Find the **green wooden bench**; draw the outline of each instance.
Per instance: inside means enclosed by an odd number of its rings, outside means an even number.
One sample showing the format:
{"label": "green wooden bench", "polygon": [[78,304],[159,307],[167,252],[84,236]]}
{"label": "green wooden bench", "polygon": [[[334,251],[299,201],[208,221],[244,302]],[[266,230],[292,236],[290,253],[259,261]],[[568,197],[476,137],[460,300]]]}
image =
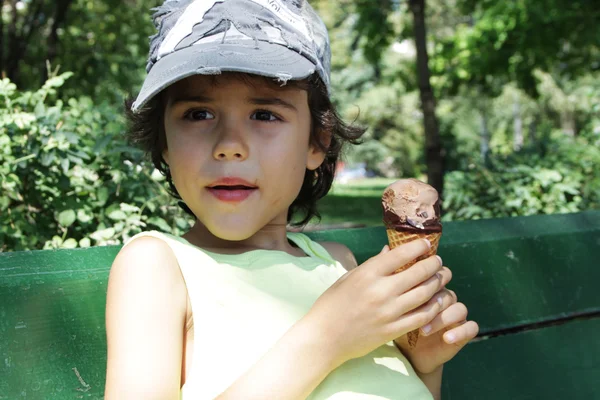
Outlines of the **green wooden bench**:
{"label": "green wooden bench", "polygon": [[[443,385],[444,399],[600,399],[600,211],[590,211],[578,214],[446,223],[439,253],[455,273],[451,287],[470,308],[470,318],[480,323],[481,335],[446,366]],[[105,298],[109,269],[120,246],[70,250],[0,253],[0,399],[55,399],[102,398],[105,375],[106,347],[104,319]],[[379,251],[387,241],[383,227],[352,230],[317,232],[309,234],[317,240],[336,240],[348,244],[361,262]]]}

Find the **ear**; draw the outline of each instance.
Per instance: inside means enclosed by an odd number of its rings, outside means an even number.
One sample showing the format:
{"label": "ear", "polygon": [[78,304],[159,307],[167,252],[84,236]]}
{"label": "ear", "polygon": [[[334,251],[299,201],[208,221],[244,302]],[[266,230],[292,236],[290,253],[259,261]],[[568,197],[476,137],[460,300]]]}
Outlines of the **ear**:
{"label": "ear", "polygon": [[[313,171],[320,167],[324,161],[326,156],[326,152],[322,151],[320,147],[312,143],[309,146],[307,157],[307,169]],[[324,144],[327,149],[330,146],[332,137],[331,133],[327,131],[320,131],[319,136],[320,142]]]}

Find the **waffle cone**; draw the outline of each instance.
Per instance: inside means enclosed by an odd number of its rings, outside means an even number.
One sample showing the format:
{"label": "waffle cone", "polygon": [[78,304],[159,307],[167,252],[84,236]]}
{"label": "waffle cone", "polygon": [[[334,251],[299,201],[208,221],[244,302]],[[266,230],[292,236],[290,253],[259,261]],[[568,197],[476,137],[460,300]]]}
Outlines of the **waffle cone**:
{"label": "waffle cone", "polygon": [[[429,252],[414,261],[407,264],[395,271],[397,273],[407,269],[417,262],[437,254],[438,245],[442,234],[441,232],[427,233],[423,233],[419,234],[411,232],[403,232],[391,229],[387,229],[388,240],[390,249],[397,247],[405,243],[420,239],[428,239],[431,244],[431,248]],[[413,348],[416,346],[419,336],[419,329],[407,333],[408,341],[410,347]]]}

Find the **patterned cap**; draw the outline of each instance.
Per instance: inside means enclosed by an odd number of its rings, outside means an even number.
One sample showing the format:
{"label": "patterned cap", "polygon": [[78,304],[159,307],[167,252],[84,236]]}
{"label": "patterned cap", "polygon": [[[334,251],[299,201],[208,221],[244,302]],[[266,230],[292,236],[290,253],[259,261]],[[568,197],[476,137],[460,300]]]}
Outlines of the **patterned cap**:
{"label": "patterned cap", "polygon": [[279,80],[283,84],[290,80],[304,79],[317,72],[330,91],[331,50],[326,26],[306,0],[166,0],[163,5],[155,9],[154,23],[158,31],[151,39],[150,55],[146,69],[148,73],[141,90],[131,109],[137,113],[150,99],[175,82],[196,74],[217,75],[224,71],[233,71],[272,77]]}

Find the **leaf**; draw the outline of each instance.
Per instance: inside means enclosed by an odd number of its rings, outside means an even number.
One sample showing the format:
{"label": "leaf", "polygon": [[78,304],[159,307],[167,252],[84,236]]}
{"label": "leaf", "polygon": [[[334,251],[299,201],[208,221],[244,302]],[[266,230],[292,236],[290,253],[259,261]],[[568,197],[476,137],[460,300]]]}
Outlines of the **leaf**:
{"label": "leaf", "polygon": [[75,239],[71,238],[69,238],[63,243],[61,247],[66,249],[70,249],[77,248],[78,243],[77,242]]}
{"label": "leaf", "polygon": [[75,221],[76,219],[76,215],[75,211],[71,210],[65,210],[60,213],[58,217],[58,221],[60,225],[64,227],[68,227],[72,225]]}
{"label": "leaf", "polygon": [[58,76],[54,77],[53,77],[47,80],[43,87],[47,89],[50,88],[57,88],[62,86],[66,80],[72,76],[73,76],[73,72],[66,72]]}
{"label": "leaf", "polygon": [[115,229],[113,228],[107,228],[100,230],[96,231],[89,235],[93,238],[93,239],[98,241],[101,242],[112,238],[115,234]]}
{"label": "leaf", "polygon": [[106,187],[102,187],[96,192],[98,200],[98,205],[101,207],[105,205],[107,201],[109,196],[109,192],[107,188]]}
{"label": "leaf", "polygon": [[94,216],[93,214],[85,210],[80,209],[77,213],[77,218],[80,222],[85,223],[87,223],[93,220]]}
{"label": "leaf", "polygon": [[127,219],[127,216],[123,211],[119,210],[115,210],[108,213],[108,216],[110,219],[120,221],[118,220],[123,220]]}
{"label": "leaf", "polygon": [[163,231],[166,232],[170,232],[171,228],[163,218],[157,217],[153,217],[148,220],[148,224],[152,224],[158,227]]}
{"label": "leaf", "polygon": [[46,152],[48,153],[43,153],[40,159],[40,163],[44,166],[47,167],[53,163],[56,158],[56,156],[54,152]]}
{"label": "leaf", "polygon": [[0,95],[4,96],[9,97],[13,95],[17,88],[18,87],[7,78],[3,78],[5,79],[0,80]]}
{"label": "leaf", "polygon": [[99,155],[106,147],[111,141],[114,138],[110,135],[107,135],[103,137],[103,138],[96,142],[96,143],[92,150],[92,153]]}
{"label": "leaf", "polygon": [[140,210],[140,208],[134,205],[129,204],[125,203],[121,203],[120,205],[120,209],[125,212],[133,213],[141,211]]}
{"label": "leaf", "polygon": [[41,101],[37,103],[34,109],[34,113],[37,118],[40,118],[45,116],[46,112],[46,108],[43,102],[41,102]]}
{"label": "leaf", "polygon": [[61,165],[63,172],[66,175],[68,173],[70,164],[70,160],[66,158],[62,158],[64,159],[61,159]]}

